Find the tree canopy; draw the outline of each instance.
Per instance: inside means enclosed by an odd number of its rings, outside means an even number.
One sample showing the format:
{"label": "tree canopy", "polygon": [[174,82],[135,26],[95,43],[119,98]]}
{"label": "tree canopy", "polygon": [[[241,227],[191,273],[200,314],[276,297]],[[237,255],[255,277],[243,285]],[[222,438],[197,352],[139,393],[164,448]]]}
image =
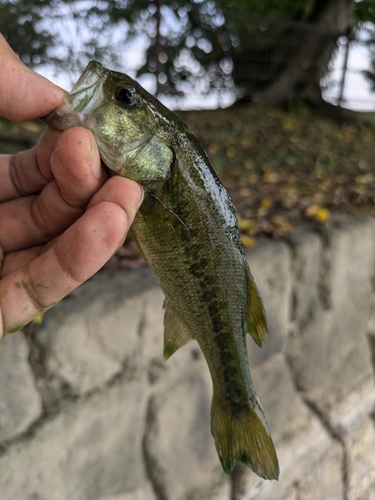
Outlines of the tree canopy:
{"label": "tree canopy", "polygon": [[[339,36],[358,29],[364,24],[375,20],[375,8],[373,0],[252,0],[207,0],[94,0],[85,2],[74,0],[3,0],[0,4],[0,30],[25,63],[32,66],[51,61],[57,66],[80,72],[89,58],[96,58],[113,66],[126,57],[126,47],[134,38],[142,36],[146,49],[144,61],[139,65],[137,76],[147,73],[155,75],[157,93],[177,94],[194,93],[206,93],[213,89],[226,89],[235,92],[240,97],[254,101],[263,96],[276,100],[298,93],[308,95],[312,100],[321,98],[319,82],[326,71]],[[53,27],[55,22],[64,18],[68,12],[75,23],[75,40],[69,40],[68,33],[61,34]],[[115,40],[112,34],[117,33]]]}

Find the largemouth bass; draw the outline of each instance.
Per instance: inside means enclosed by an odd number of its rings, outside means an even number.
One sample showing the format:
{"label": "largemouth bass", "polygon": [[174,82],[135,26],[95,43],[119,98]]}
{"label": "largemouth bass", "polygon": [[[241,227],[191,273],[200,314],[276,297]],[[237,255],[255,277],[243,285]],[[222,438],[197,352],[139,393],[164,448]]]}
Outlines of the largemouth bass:
{"label": "largemouth bass", "polygon": [[237,461],[242,461],[261,477],[268,479],[277,479],[279,472],[277,457],[261,404],[253,388],[248,362],[245,339],[248,332],[259,346],[266,340],[267,331],[263,305],[250,271],[240,242],[235,209],[227,193],[214,172],[204,151],[187,126],[175,115],[128,76],[106,69],[96,61],[91,61],[61,106],[46,118],[47,123],[56,129],[64,130],[72,126],[83,126],[92,132],[97,142],[103,161],[114,173],[137,181],[144,187],[145,197],[131,229],[134,239],[155,275],[165,295],[164,340],[164,358],[168,358],[180,347],[192,339],[196,339],[208,364],[213,383],[211,426],[217,451],[224,470],[229,473]]}

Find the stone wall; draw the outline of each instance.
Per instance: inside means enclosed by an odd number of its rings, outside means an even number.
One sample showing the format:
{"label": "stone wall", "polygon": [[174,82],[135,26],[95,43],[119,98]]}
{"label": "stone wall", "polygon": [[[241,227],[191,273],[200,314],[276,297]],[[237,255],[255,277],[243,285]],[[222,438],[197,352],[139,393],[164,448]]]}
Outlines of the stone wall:
{"label": "stone wall", "polygon": [[264,300],[269,322],[269,339],[261,350],[249,338],[249,354],[255,387],[264,406],[279,457],[281,472],[280,481],[264,481],[243,466],[237,466],[230,477],[222,473],[209,428],[211,383],[204,360],[196,344],[192,342],[177,352],[165,363],[162,357],[162,296],[150,271],[146,268],[131,272],[119,272],[112,278],[101,273],[45,315],[42,325],[13,334],[0,343],[0,500],[304,500],[375,500],[375,454],[373,370],[375,359],[375,225],[372,220],[356,220],[321,234],[309,232],[294,235],[288,241],[259,243],[248,255],[250,265]]}

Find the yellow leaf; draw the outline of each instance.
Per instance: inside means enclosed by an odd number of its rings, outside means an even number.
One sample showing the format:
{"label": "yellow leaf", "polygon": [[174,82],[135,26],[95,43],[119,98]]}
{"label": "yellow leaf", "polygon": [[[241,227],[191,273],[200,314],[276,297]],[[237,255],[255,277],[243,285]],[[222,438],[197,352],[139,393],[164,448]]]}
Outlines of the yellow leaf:
{"label": "yellow leaf", "polygon": [[239,216],[238,217],[238,226],[240,230],[246,232],[254,229],[256,222],[252,220],[248,219],[244,219]]}
{"label": "yellow leaf", "polygon": [[33,324],[37,325],[37,326],[41,325],[43,321],[44,313],[41,313],[41,314],[34,318],[33,320]]}
{"label": "yellow leaf", "polygon": [[244,246],[250,248],[248,247],[252,247],[256,244],[256,240],[253,238],[249,236],[245,235],[241,235],[241,241]]}
{"label": "yellow leaf", "polygon": [[267,183],[276,183],[279,179],[279,175],[275,172],[266,172],[263,177],[264,181]]}
{"label": "yellow leaf", "polygon": [[330,213],[328,209],[324,208],[319,208],[314,216],[314,218],[317,222],[326,223],[330,216]]}
{"label": "yellow leaf", "polygon": [[305,213],[307,216],[318,222],[323,223],[327,222],[330,216],[330,213],[328,209],[321,207],[317,205],[311,205],[306,209]]}
{"label": "yellow leaf", "polygon": [[268,208],[272,207],[273,203],[273,200],[271,198],[267,198],[267,197],[261,200],[260,206],[263,208]]}
{"label": "yellow leaf", "polygon": [[38,132],[41,130],[41,126],[32,121],[28,121],[28,122],[23,123],[23,128],[29,131],[34,132]]}

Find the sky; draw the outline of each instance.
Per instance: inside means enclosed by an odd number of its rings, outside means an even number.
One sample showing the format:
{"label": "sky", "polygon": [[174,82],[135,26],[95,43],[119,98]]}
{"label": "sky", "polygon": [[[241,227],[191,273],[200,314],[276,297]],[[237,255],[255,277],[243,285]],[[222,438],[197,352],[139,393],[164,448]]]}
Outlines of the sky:
{"label": "sky", "polygon": [[[363,70],[369,69],[370,65],[370,56],[369,47],[362,43],[352,42],[349,48],[347,64],[347,71],[345,77],[342,107],[358,111],[375,111],[375,92],[371,90],[371,85],[369,81],[362,73]],[[337,104],[340,93],[340,84],[342,79],[344,62],[346,48],[346,44],[341,44],[336,54],[331,62],[332,71],[328,79],[335,83],[323,93],[324,98],[333,104]]]}

